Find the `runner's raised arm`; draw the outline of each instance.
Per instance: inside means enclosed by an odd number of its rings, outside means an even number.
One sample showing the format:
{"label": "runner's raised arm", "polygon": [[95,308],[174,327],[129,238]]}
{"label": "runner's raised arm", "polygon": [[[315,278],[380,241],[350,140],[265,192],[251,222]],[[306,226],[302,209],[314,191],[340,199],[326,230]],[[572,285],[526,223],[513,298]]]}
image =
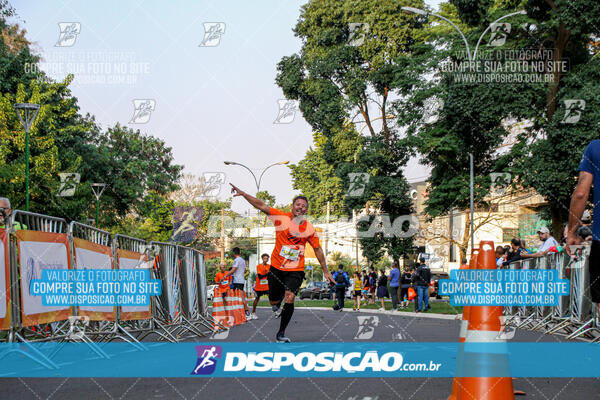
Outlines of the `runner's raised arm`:
{"label": "runner's raised arm", "polygon": [[269,215],[269,206],[261,200],[246,193],[234,185],[230,183],[232,188],[230,193],[234,193],[233,197],[242,196],[254,207],[268,215]]}

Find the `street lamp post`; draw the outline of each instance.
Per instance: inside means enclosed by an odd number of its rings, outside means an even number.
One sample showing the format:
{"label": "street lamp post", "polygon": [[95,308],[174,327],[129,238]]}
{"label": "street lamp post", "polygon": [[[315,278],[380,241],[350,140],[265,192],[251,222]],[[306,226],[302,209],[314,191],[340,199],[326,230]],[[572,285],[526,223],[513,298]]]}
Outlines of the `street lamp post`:
{"label": "street lamp post", "polygon": [[[401,7],[402,10],[425,16],[429,16],[431,15],[441,19],[449,23],[460,35],[465,43],[468,59],[470,64],[476,59],[478,48],[484,36],[493,25],[506,18],[516,15],[523,15],[527,13],[524,10],[508,14],[501,17],[492,22],[480,36],[476,45],[473,56],[471,54],[469,44],[463,32],[450,20],[443,16],[420,9],[412,7]],[[471,249],[474,249],[474,170],[473,159],[472,144],[469,152],[470,198],[470,227]]]}
{"label": "street lamp post", "polygon": [[[14,106],[18,117],[25,130],[26,135],[25,138],[25,155],[26,159],[25,186],[26,192],[25,207],[26,211],[29,211],[29,169],[30,171],[29,158],[30,154],[29,147],[29,131],[38,113],[40,106],[39,104],[29,103],[16,103]],[[23,115],[21,115],[21,111],[23,111]]]}
{"label": "street lamp post", "polygon": [[[259,194],[260,186],[264,173],[270,168],[277,165],[285,165],[290,162],[287,160],[272,164],[263,169],[258,179],[252,170],[246,166],[240,163],[232,161],[224,161],[224,165],[237,165],[242,167],[249,171],[253,177],[255,182],[257,193],[256,191],[256,195],[257,199]],[[257,244],[257,263],[260,257],[260,249],[259,245],[260,235],[260,229],[261,225],[260,220],[260,210],[258,213]]]}
{"label": "street lamp post", "polygon": [[99,228],[99,201],[102,194],[106,187],[106,183],[92,183],[91,186],[93,191],[96,198],[96,228]]}

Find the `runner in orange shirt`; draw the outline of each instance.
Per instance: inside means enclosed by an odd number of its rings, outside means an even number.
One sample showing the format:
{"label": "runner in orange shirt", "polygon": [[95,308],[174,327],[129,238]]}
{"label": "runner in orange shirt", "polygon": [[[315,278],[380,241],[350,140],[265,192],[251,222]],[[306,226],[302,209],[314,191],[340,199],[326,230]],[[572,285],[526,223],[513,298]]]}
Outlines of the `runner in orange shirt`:
{"label": "runner in orange shirt", "polygon": [[224,264],[220,264],[220,272],[217,273],[215,277],[215,283],[218,284],[218,287],[214,289],[218,289],[223,297],[223,302],[227,291],[230,287],[231,280],[231,276],[225,276],[227,272],[226,270],[226,266]]}
{"label": "runner in orange shirt", "polygon": [[269,271],[271,266],[268,262],[269,260],[269,255],[265,253],[261,256],[263,263],[257,265],[257,276],[256,281],[254,286],[255,298],[253,304],[251,317],[254,319],[258,319],[256,312],[256,308],[258,304],[259,300],[262,295],[268,296],[269,293],[268,278]]}
{"label": "runner in orange shirt", "polygon": [[271,256],[271,268],[268,276],[269,298],[275,312],[279,309],[281,302],[285,302],[281,314],[280,328],[276,336],[277,342],[291,342],[285,335],[285,330],[293,314],[295,297],[304,279],[304,252],[307,241],[313,248],[316,256],[323,270],[324,278],[334,283],[332,276],[327,267],[325,256],[321,248],[317,234],[312,224],[304,218],[308,210],[308,199],[303,196],[297,196],[293,199],[290,213],[286,213],[280,210],[270,207],[261,200],[248,194],[231,184],[234,197],[241,196],[254,207],[268,215],[275,225],[276,238],[275,247]]}

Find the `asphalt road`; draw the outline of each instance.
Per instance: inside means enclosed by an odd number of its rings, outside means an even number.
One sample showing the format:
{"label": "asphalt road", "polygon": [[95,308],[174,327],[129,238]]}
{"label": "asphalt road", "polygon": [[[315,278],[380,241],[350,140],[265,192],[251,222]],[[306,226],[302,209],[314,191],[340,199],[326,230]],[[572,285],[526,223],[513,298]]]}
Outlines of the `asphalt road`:
{"label": "asphalt road", "polygon": [[[8,378],[0,380],[0,399],[208,399],[212,400],[237,399],[351,399],[355,400],[412,399],[446,399],[451,389],[451,378],[263,378],[259,379],[189,378],[80,378],[56,379]],[[361,341],[372,341],[441,342],[458,340],[460,321],[452,319],[438,319],[353,311],[335,312],[331,310],[313,310],[305,308],[297,308],[286,333],[294,341],[338,342]],[[567,378],[533,379],[520,378],[514,381],[514,387],[527,393],[523,399],[600,399],[600,379]],[[227,335],[218,335],[209,340],[217,342],[272,342],[280,321],[273,318],[270,310],[262,307],[257,311],[260,319],[232,328]],[[517,331],[513,341],[562,341],[562,337],[545,335],[528,331]],[[373,317],[373,329],[359,330],[365,321],[364,317]]]}

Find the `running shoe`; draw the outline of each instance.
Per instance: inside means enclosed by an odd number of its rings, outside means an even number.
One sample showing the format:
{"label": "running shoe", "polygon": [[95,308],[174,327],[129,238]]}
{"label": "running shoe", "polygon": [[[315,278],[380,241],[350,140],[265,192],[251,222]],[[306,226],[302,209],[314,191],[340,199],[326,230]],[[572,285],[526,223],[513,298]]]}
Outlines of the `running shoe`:
{"label": "running shoe", "polygon": [[251,315],[251,319],[253,320],[257,320],[258,319],[258,315],[257,317],[256,313],[252,313]]}
{"label": "running shoe", "polygon": [[289,343],[292,341],[283,334],[285,333],[278,333],[276,336],[276,341],[279,343]]}

